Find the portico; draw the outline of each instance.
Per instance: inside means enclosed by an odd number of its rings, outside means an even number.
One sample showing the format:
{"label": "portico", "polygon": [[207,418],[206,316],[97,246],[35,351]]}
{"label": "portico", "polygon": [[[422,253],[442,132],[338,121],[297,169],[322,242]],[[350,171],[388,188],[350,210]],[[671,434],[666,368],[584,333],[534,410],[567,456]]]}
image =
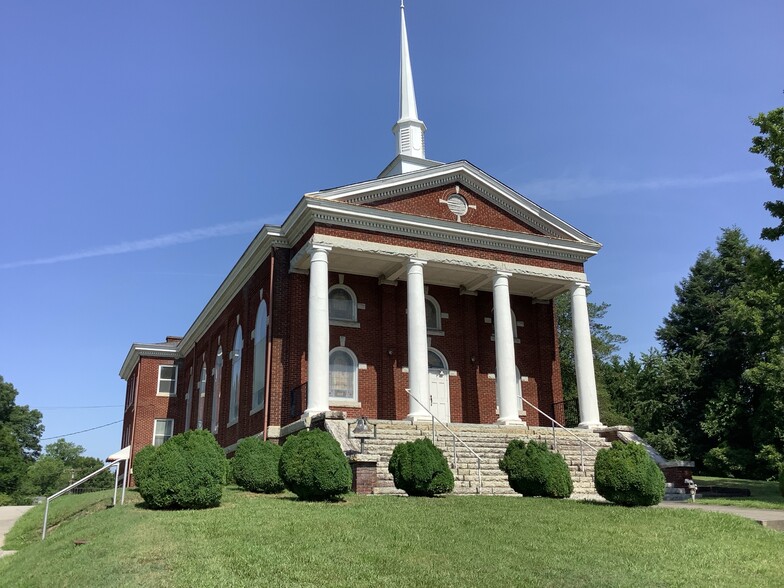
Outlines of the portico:
{"label": "portico", "polygon": [[[430,378],[428,352],[441,342],[429,332],[426,311],[427,290],[430,285],[453,288],[461,296],[475,296],[483,292],[492,295],[492,311],[490,317],[476,316],[475,321],[492,323],[491,345],[494,352],[494,371],[486,375],[494,384],[497,401],[497,423],[505,425],[524,424],[525,411],[520,409],[521,373],[524,380],[531,369],[520,355],[519,348],[546,343],[521,339],[530,331],[518,327],[511,301],[514,297],[518,304],[551,305],[554,297],[563,292],[571,292],[574,340],[581,420],[580,427],[601,426],[598,413],[585,290],[587,285],[584,272],[529,265],[525,256],[519,257],[516,263],[478,252],[481,257],[470,255],[470,249],[465,248],[462,255],[437,251],[435,244],[421,243],[422,248],[403,247],[389,243],[381,236],[368,234],[361,240],[336,235],[334,230],[322,232],[318,229],[291,259],[291,271],[309,273],[308,336],[308,391],[305,418],[329,410],[329,275],[373,277],[379,286],[405,287],[405,314],[407,361],[398,367],[405,374],[404,385],[419,402],[409,397],[406,418],[411,421],[430,420],[430,415],[422,406],[431,406]],[[472,377],[457,370],[450,370],[454,377]],[[551,413],[551,406],[539,406],[547,413]]]}

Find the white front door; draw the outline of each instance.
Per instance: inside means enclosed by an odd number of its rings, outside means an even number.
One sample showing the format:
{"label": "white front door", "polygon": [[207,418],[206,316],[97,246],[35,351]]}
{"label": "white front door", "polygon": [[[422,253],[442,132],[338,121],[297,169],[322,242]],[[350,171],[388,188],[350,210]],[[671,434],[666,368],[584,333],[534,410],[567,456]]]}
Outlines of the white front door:
{"label": "white front door", "polygon": [[429,378],[430,410],[436,417],[444,423],[450,423],[449,385],[449,379],[448,372],[443,369],[429,369]]}

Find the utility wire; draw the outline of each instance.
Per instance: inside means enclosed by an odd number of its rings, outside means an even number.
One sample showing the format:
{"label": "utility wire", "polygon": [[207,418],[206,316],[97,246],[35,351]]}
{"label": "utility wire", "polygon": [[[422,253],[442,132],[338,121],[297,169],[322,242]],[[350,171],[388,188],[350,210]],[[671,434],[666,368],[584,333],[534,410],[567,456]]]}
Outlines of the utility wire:
{"label": "utility wire", "polygon": [[116,424],[120,423],[124,420],[122,419],[116,421],[102,425],[94,427],[79,431],[66,434],[53,436],[45,438],[41,438],[40,441],[63,438],[94,430],[107,427]]}
{"label": "utility wire", "polygon": [[70,409],[88,409],[111,408],[115,408],[123,406],[121,405],[95,405],[93,406],[40,406],[35,408],[42,410],[47,410]]}

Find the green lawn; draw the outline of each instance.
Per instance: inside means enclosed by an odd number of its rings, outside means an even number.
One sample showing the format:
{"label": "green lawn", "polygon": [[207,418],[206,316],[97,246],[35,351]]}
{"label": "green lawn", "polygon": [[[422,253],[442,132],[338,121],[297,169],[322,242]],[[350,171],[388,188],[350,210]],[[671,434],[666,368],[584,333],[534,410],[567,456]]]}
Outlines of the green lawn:
{"label": "green lawn", "polygon": [[[532,498],[498,497],[450,497],[437,499],[350,496],[342,503],[305,503],[288,496],[262,497],[228,487],[221,508],[199,511],[152,511],[133,505],[104,509],[101,497],[92,503],[90,516],[70,516],[70,501],[79,497],[60,498],[63,523],[53,530],[45,542],[36,541],[42,508],[33,509],[21,520],[8,546],[21,547],[18,554],[0,560],[0,586],[112,586],[304,586],[389,587],[480,586],[779,586],[784,575],[784,534],[763,528],[752,521],[717,513],[651,508],[630,509],[611,505]],[[89,541],[76,547],[78,539]]]}
{"label": "green lawn", "polygon": [[770,509],[784,509],[784,499],[780,492],[778,481],[766,481],[711,477],[705,476],[694,476],[698,486],[720,486],[732,488],[745,488],[751,491],[751,497],[725,498],[706,498],[698,499],[699,503]]}

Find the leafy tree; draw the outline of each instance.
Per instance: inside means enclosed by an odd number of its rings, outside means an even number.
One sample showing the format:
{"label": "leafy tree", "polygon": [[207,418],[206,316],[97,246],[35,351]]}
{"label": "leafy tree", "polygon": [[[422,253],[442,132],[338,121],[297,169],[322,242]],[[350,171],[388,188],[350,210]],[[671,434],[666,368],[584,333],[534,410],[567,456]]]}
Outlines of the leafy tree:
{"label": "leafy tree", "polygon": [[82,446],[67,441],[63,438],[59,438],[56,442],[46,445],[45,449],[46,455],[62,461],[65,466],[70,467],[75,467],[85,450]]}
{"label": "leafy tree", "polygon": [[[45,446],[45,456],[61,461],[69,475],[69,479],[76,481],[82,478],[103,466],[103,462],[97,458],[84,456],[84,447],[67,441],[62,437],[55,442]],[[113,487],[113,476],[108,470],[84,483],[83,489],[89,491]]]}
{"label": "leafy tree", "polygon": [[671,406],[648,409],[649,420],[644,426],[654,433],[664,434],[669,420],[674,446],[678,453],[685,449],[700,464],[713,449],[709,463],[724,463],[733,456],[751,456],[746,463],[723,469],[747,476],[766,477],[774,474],[771,463],[780,462],[784,446],[784,363],[782,318],[784,311],[784,273],[779,262],[774,261],[764,249],[751,245],[739,229],[727,229],[718,240],[715,252],[708,249],[700,253],[688,276],[676,288],[676,300],[656,335],[662,347],[662,359],[652,359],[650,374],[643,370],[641,388],[648,399]]}
{"label": "leafy tree", "polygon": [[15,436],[8,427],[0,426],[0,494],[6,494],[10,495],[16,492],[28,468],[28,464],[25,459],[18,444]]}
{"label": "leafy tree", "polygon": [[12,384],[6,381],[0,375],[0,427],[5,426],[9,428],[14,435],[23,455],[29,460],[37,458],[41,452],[40,439],[45,427],[41,424],[42,416],[41,412],[35,409],[31,410],[27,405],[20,406],[15,403],[18,392]]}
{"label": "leafy tree", "polygon": [[25,494],[45,496],[52,494],[66,487],[71,481],[71,473],[60,460],[49,456],[42,456],[28,469],[27,476],[25,481],[23,491]]}
{"label": "leafy tree", "polygon": [[[622,344],[626,342],[626,337],[612,332],[611,327],[603,322],[610,305],[606,303],[598,303],[588,302],[588,309],[598,397],[602,419],[605,424],[620,424],[626,422],[625,418],[616,411],[606,385],[609,367]],[[570,293],[565,293],[555,298],[555,307],[564,402],[568,404],[577,400],[577,392]],[[566,412],[566,426],[576,426],[578,419],[578,414]]]}
{"label": "leafy tree", "polygon": [[[756,117],[750,119],[752,123],[759,128],[760,134],[752,139],[752,145],[750,152],[763,155],[772,163],[766,170],[773,186],[780,189],[784,188],[784,106],[765,113],[761,113]],[[784,236],[784,201],[780,200],[767,201],[764,206],[779,223],[777,226],[762,229],[761,238],[774,241]]]}

